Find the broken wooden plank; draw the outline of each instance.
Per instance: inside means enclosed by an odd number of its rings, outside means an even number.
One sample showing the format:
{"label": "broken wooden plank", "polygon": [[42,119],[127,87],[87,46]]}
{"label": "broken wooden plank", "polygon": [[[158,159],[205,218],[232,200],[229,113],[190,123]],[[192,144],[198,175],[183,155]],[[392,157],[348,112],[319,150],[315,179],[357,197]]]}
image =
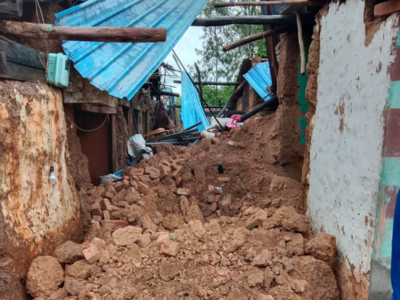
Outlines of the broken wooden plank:
{"label": "broken wooden plank", "polygon": [[45,60],[45,53],[43,52],[29,47],[15,42],[8,39],[3,36],[0,36],[0,51],[4,53],[7,57],[7,61],[14,63],[31,67],[44,70],[45,68],[44,64]]}
{"label": "broken wooden plank", "polygon": [[263,32],[248,36],[223,47],[223,51],[225,52],[239,47],[258,40],[263,39],[266,37],[277,35],[281,33],[287,32],[291,28],[287,26],[284,26],[286,27],[277,28],[273,30],[268,30]]}
{"label": "broken wooden plank", "polygon": [[7,56],[4,52],[0,52],[0,78],[7,79],[17,80],[22,81],[28,81],[46,83],[45,71],[41,69],[34,68],[14,63],[7,60]]}
{"label": "broken wooden plank", "polygon": [[237,24],[255,24],[253,25],[262,24],[274,24],[272,25],[288,24],[294,20],[294,16],[290,15],[270,15],[266,16],[251,16],[229,17],[202,18],[195,19],[191,26],[202,26],[206,27],[211,26],[221,26]]}
{"label": "broken wooden plank", "polygon": [[83,104],[79,104],[74,107],[79,110],[86,111],[94,113],[108,114],[113,115],[117,113],[117,109],[115,107],[111,107],[99,105],[84,103]]}
{"label": "broken wooden plank", "polygon": [[7,34],[26,38],[43,39],[68,40],[87,41],[114,42],[164,42],[166,39],[167,33],[165,28],[134,28],[112,27],[76,27],[60,26],[49,24],[42,24],[22,22],[6,21],[0,21],[0,32]]}
{"label": "broken wooden plank", "polygon": [[394,13],[400,12],[400,1],[396,0],[392,0],[388,1],[375,5],[374,10],[374,16],[377,17],[385,17],[390,15]]}
{"label": "broken wooden plank", "polygon": [[296,0],[292,1],[288,0],[290,1],[272,1],[260,2],[256,1],[244,2],[220,2],[214,3],[214,7],[217,8],[225,7],[242,6],[240,7],[249,6],[270,6],[281,5],[302,4],[306,4],[312,6],[322,6],[323,4],[324,3],[304,0]]}

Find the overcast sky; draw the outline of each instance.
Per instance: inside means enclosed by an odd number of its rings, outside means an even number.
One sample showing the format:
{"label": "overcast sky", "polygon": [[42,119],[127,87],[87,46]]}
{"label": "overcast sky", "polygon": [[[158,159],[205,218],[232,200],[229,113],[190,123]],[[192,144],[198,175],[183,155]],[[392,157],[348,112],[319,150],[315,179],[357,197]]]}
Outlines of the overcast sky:
{"label": "overcast sky", "polygon": [[[187,69],[188,69],[188,66],[193,66],[194,64],[199,58],[196,54],[195,50],[196,48],[200,49],[202,46],[202,42],[200,39],[202,32],[203,27],[189,27],[189,28],[181,39],[175,47],[175,51]],[[172,56],[172,51],[165,60],[165,62],[171,65],[176,69],[179,70],[177,66],[175,61]],[[181,93],[181,89],[180,84],[174,84],[172,79],[167,78],[167,83],[174,86],[173,90],[178,93]]]}

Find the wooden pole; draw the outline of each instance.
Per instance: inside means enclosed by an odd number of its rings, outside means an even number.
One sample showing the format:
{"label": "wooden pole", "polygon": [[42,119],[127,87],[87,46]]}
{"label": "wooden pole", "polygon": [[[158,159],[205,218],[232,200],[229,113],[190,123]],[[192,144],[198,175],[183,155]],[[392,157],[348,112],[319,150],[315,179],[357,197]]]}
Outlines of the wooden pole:
{"label": "wooden pole", "polygon": [[300,15],[297,11],[296,13],[296,17],[298,30],[298,37],[300,50],[301,66],[301,74],[304,75],[305,73],[305,54],[303,38],[302,33],[302,26],[301,22]]}
{"label": "wooden pole", "polygon": [[217,115],[217,117],[221,117],[221,116],[227,108],[229,105],[231,101],[245,86],[247,82],[245,79],[232,94],[225,104],[224,106],[221,110]]}
{"label": "wooden pole", "polygon": [[225,2],[219,3],[221,2],[214,3],[214,7],[217,8],[226,7],[239,6],[243,7],[244,6],[271,6],[280,5],[301,4],[305,4],[317,6],[321,6],[322,4],[318,2],[314,2],[305,0],[294,0],[292,1],[276,1],[260,2],[256,1],[250,2]]}
{"label": "wooden pole", "polygon": [[166,40],[167,33],[165,28],[133,28],[111,27],[76,27],[60,26],[48,24],[42,24],[8,21],[0,21],[0,32],[4,34],[17,36],[26,38],[43,39],[65,40],[88,41],[111,42],[162,42]]}
{"label": "wooden pole", "polygon": [[[236,86],[240,84],[239,82],[221,82],[209,81],[208,81],[201,82],[201,85],[208,85],[231,86]],[[181,84],[181,80],[175,80],[172,82],[179,84]],[[200,85],[200,82],[194,82],[195,85]]]}
{"label": "wooden pole", "polygon": [[175,93],[171,92],[162,91],[158,93],[160,94],[158,95],[165,96],[180,97],[180,94],[179,93]]}
{"label": "wooden pole", "polygon": [[203,18],[197,18],[192,24],[192,26],[202,26],[206,27],[213,26],[221,26],[237,24],[262,24],[260,25],[267,24],[278,24],[276,25],[286,24],[294,20],[292,15],[269,15],[267,16],[251,16],[229,17]]}
{"label": "wooden pole", "polygon": [[236,41],[230,44],[223,47],[223,51],[225,52],[236,48],[247,44],[255,41],[263,39],[270,36],[277,35],[281,33],[286,32],[291,28],[286,26],[285,27],[279,28],[272,30],[268,30],[263,32],[248,36],[242,39]]}

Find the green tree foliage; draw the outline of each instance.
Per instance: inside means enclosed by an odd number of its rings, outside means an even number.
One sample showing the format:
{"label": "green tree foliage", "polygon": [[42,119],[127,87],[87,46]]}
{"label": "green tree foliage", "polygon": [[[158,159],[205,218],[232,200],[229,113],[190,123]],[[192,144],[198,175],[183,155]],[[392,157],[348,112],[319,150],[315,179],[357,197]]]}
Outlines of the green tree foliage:
{"label": "green tree foliage", "polygon": [[210,106],[217,105],[224,105],[229,98],[232,94],[234,90],[234,86],[224,86],[220,87],[212,86],[203,86],[203,96],[205,100]]}
{"label": "green tree foliage", "polygon": [[[243,46],[227,52],[222,51],[223,46],[242,38],[263,31],[262,25],[229,25],[231,26],[208,27],[204,27],[201,37],[202,41],[202,49],[196,49],[196,53],[202,58],[197,62],[200,67],[202,80],[211,80],[216,81],[229,80],[234,81],[236,77],[243,59],[251,57],[255,55],[262,56],[266,56],[266,48],[264,40],[260,40]],[[259,7],[238,7],[216,8],[212,7],[214,3],[222,0],[210,0],[202,13],[202,17],[208,18],[226,16],[239,16],[260,15],[261,11]],[[191,68],[192,74],[195,69]],[[249,0],[240,0],[244,2]],[[217,91],[222,90],[220,87]]]}

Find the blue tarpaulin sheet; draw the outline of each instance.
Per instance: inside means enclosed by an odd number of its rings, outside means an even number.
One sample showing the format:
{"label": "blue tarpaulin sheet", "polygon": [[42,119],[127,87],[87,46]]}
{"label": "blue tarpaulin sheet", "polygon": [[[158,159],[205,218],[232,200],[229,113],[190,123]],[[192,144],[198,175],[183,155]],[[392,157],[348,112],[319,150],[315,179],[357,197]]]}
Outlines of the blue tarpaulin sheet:
{"label": "blue tarpaulin sheet", "polygon": [[200,131],[202,131],[209,127],[210,125],[207,119],[196,89],[188,76],[185,72],[181,72],[181,81],[182,97],[181,101],[182,113],[182,119],[185,129],[199,122],[203,123],[196,128]]}
{"label": "blue tarpaulin sheet", "polygon": [[155,43],[124,43],[100,42],[63,41],[63,47],[66,54],[74,63],[75,67],[82,76],[89,79],[92,85],[101,90],[106,90],[109,94],[118,98],[126,98],[130,100],[170,52],[205,6],[208,0],[91,0],[56,14],[55,24],[67,26],[114,27],[132,27],[167,28],[167,38],[165,42]]}
{"label": "blue tarpaulin sheet", "polygon": [[270,73],[269,62],[263,62],[265,63],[260,63],[254,66],[250,71],[243,75],[244,77],[258,94],[261,98],[265,101],[269,100],[272,96],[267,90],[266,88],[271,86],[272,82]]}

